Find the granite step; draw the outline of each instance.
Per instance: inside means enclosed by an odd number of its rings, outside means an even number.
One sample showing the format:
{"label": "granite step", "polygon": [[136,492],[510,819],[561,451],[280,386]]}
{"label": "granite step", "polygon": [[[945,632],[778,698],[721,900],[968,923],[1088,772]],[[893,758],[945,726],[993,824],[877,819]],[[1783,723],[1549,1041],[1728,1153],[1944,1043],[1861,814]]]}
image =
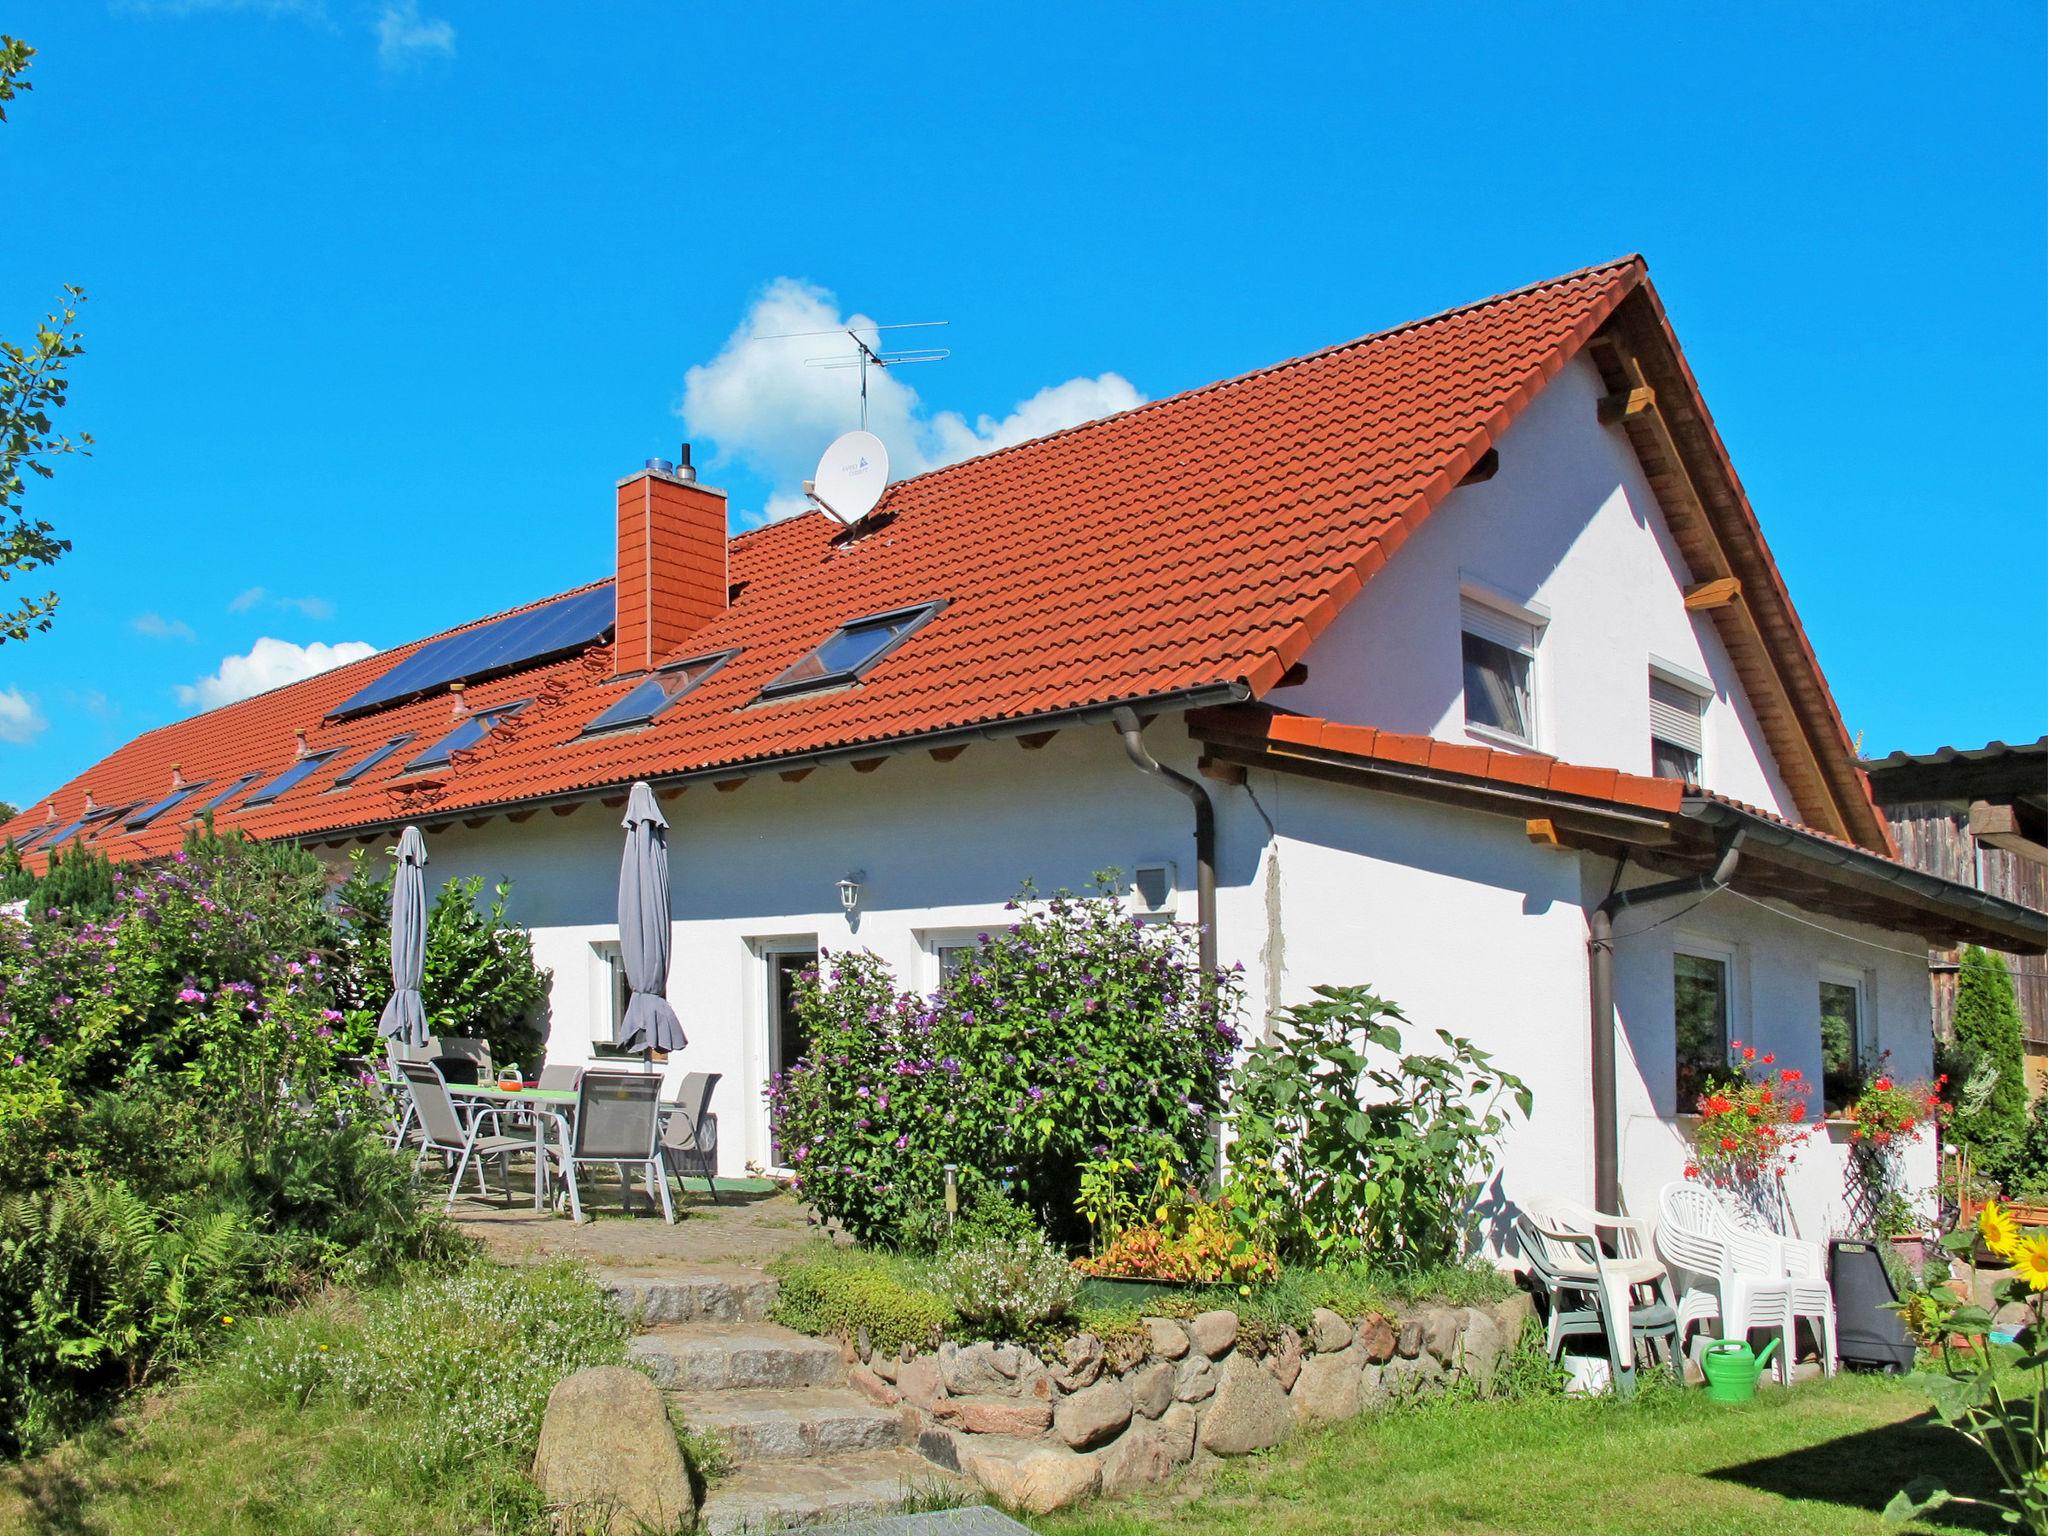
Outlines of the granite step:
{"label": "granite step", "polygon": [[778,1292],[778,1281],[759,1270],[736,1266],[667,1273],[658,1273],[621,1269],[600,1269],[595,1278],[617,1308],[647,1327],[694,1322],[730,1322],[766,1320]]}
{"label": "granite step", "polygon": [[926,1508],[942,1503],[983,1503],[964,1483],[903,1448],[891,1448],[844,1456],[822,1456],[798,1462],[776,1460],[746,1463],[712,1485],[699,1512],[699,1529],[715,1536],[772,1531],[891,1511],[913,1499]]}
{"label": "granite step", "polygon": [[839,1346],[766,1322],[749,1321],[732,1323],[696,1323],[652,1329],[635,1337],[628,1345],[629,1358],[647,1369],[658,1387],[672,1391],[697,1393],[747,1389],[845,1385],[846,1373]]}
{"label": "granite step", "polygon": [[669,1393],[670,1410],[688,1427],[716,1432],[739,1461],[780,1460],[847,1454],[905,1444],[904,1420],[896,1410],[879,1407],[860,1393],[845,1387],[794,1387]]}

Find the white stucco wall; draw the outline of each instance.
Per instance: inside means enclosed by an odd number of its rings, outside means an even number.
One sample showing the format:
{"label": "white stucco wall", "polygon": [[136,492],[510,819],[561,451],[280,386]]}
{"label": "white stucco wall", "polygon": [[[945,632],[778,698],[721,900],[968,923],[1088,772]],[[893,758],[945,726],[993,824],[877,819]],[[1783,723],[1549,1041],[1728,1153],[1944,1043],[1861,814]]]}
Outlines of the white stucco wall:
{"label": "white stucco wall", "polygon": [[1687,613],[1681,595],[1690,578],[1622,428],[1599,425],[1595,405],[1604,391],[1593,365],[1581,358],[1561,373],[1504,436],[1494,479],[1454,491],[1309,649],[1307,682],[1272,694],[1276,706],[1352,723],[1498,747],[1501,741],[1467,734],[1462,691],[1460,588],[1469,582],[1546,615],[1534,666],[1538,749],[1573,763],[1650,773],[1648,670],[1653,658],[1709,679],[1717,691],[1706,712],[1703,776],[1706,786],[1784,814],[1797,815],[1709,615]]}

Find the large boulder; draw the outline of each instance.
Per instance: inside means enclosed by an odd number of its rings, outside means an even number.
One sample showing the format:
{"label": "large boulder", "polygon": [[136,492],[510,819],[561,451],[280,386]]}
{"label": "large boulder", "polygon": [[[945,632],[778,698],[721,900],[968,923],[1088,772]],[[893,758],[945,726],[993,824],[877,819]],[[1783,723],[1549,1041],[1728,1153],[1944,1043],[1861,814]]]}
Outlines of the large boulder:
{"label": "large boulder", "polygon": [[1179,1321],[1161,1317],[1149,1317],[1142,1320],[1147,1331],[1149,1352],[1166,1360],[1178,1360],[1188,1352],[1189,1344],[1186,1330]]}
{"label": "large boulder", "polygon": [[1385,1315],[1371,1314],[1359,1320],[1355,1335],[1357,1344],[1365,1353],[1367,1361],[1374,1364],[1382,1364],[1394,1357],[1397,1341],[1395,1327]]}
{"label": "large boulder", "polygon": [[1123,1431],[1131,1422],[1133,1409],[1132,1398],[1121,1379],[1109,1375],[1089,1387],[1062,1400],[1055,1411],[1054,1424],[1061,1438],[1075,1450],[1088,1450],[1105,1443]]}
{"label": "large boulder", "polygon": [[1186,1404],[1174,1404],[1155,1422],[1141,1422],[1099,1454],[1102,1494],[1113,1497],[1140,1488],[1163,1484],[1192,1459],[1196,1441],[1197,1411]]}
{"label": "large boulder", "polygon": [[1353,1341],[1354,1331],[1352,1325],[1338,1313],[1327,1308],[1317,1307],[1313,1312],[1308,1340],[1316,1352],[1323,1353],[1334,1353],[1347,1347]]}
{"label": "large boulder", "polygon": [[1218,1366],[1204,1355],[1195,1354],[1181,1362],[1177,1370],[1174,1397],[1184,1403],[1198,1402],[1212,1396],[1221,1377]]}
{"label": "large boulder", "polygon": [[598,1367],[579,1371],[558,1382],[551,1393],[543,1417],[532,1476],[549,1504],[567,1511],[577,1529],[594,1525],[623,1535],[643,1529],[666,1531],[695,1528],[696,1510],[687,1468],[659,1390],[647,1376],[626,1367]]}
{"label": "large boulder", "polygon": [[1134,1410],[1147,1419],[1159,1419],[1173,1402],[1176,1379],[1176,1369],[1169,1361],[1153,1360],[1133,1371],[1126,1379]]}
{"label": "large boulder", "polygon": [[1078,1454],[1044,1441],[1022,1442],[995,1437],[969,1436],[958,1441],[959,1469],[999,1502],[1030,1514],[1046,1514],[1093,1493],[1099,1487],[1100,1469],[1096,1456]]}
{"label": "large boulder", "polygon": [[1312,1356],[1305,1362],[1292,1394],[1293,1407],[1298,1418],[1305,1422],[1325,1422],[1352,1418],[1359,1414],[1361,1406],[1361,1384],[1364,1362],[1360,1352],[1353,1348],[1334,1353]]}
{"label": "large boulder", "polygon": [[962,1347],[951,1342],[941,1343],[938,1352],[939,1372],[948,1393],[955,1396],[1008,1395],[1016,1391],[1018,1378],[1023,1366],[1023,1352],[1013,1345],[1001,1345],[985,1341]]}
{"label": "large boulder", "polygon": [[[1292,1326],[1280,1329],[1277,1347],[1267,1356],[1266,1365],[1283,1391],[1292,1391],[1301,1372],[1304,1356],[1301,1337]],[[1349,1324],[1344,1328],[1348,1340]]]}
{"label": "large boulder", "polygon": [[1214,1310],[1197,1314],[1188,1325],[1189,1336],[1195,1348],[1211,1359],[1219,1358],[1233,1348],[1237,1336],[1239,1320],[1236,1312],[1227,1310]]}
{"label": "large boulder", "polygon": [[1042,1435],[1053,1423],[1053,1409],[1047,1401],[1001,1397],[950,1397],[935,1405],[932,1415],[949,1427],[971,1434],[998,1435],[1027,1439]]}
{"label": "large boulder", "polygon": [[1239,1456],[1275,1445],[1288,1438],[1295,1426],[1295,1416],[1287,1395],[1267,1371],[1245,1356],[1236,1356],[1225,1363],[1213,1401],[1201,1421],[1200,1440],[1203,1447],[1217,1456]]}
{"label": "large boulder", "polygon": [[1464,1325],[1460,1343],[1460,1365],[1464,1374],[1472,1379],[1483,1392],[1490,1391],[1496,1370],[1507,1349],[1507,1343],[1492,1313],[1481,1308],[1468,1308],[1463,1313]]}
{"label": "large boulder", "polygon": [[1069,1339],[1064,1347],[1061,1367],[1054,1369],[1050,1375],[1063,1391],[1077,1392],[1091,1386],[1102,1373],[1105,1353],[1102,1341],[1096,1334],[1083,1332]]}
{"label": "large boulder", "polygon": [[1459,1313],[1446,1308],[1431,1308],[1423,1315],[1424,1345],[1430,1357],[1443,1366],[1456,1365],[1458,1344],[1463,1319]]}

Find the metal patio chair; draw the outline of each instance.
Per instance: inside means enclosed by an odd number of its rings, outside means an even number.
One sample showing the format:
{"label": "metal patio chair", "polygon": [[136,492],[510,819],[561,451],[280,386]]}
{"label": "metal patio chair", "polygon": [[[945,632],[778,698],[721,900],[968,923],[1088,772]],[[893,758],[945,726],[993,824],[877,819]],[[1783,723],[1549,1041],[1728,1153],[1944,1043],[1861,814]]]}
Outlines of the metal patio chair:
{"label": "metal patio chair", "polygon": [[714,1089],[723,1074],[695,1072],[684,1075],[675,1100],[664,1108],[661,1144],[662,1156],[667,1170],[674,1174],[680,1191],[687,1171],[705,1179],[713,1203],[722,1201],[716,1185],[718,1118],[709,1108]]}
{"label": "metal patio chair", "polygon": [[499,1163],[507,1197],[511,1198],[510,1157],[537,1151],[533,1136],[483,1135],[484,1128],[497,1120],[505,1111],[492,1107],[479,1108],[467,1122],[459,1115],[440,1071],[430,1063],[406,1062],[400,1064],[409,1089],[421,1133],[419,1163],[429,1151],[439,1152],[455,1169],[445,1204],[451,1207],[472,1159],[476,1162],[479,1194],[488,1194],[482,1165],[495,1158]]}
{"label": "metal patio chair", "polygon": [[633,1190],[626,1169],[635,1164],[658,1194],[665,1221],[673,1225],[675,1219],[662,1162],[659,1091],[660,1076],[644,1073],[591,1070],[581,1075],[571,1145],[563,1149],[557,1160],[568,1191],[572,1216],[579,1222],[583,1219],[577,1169],[586,1164],[610,1164],[619,1172],[625,1204],[630,1208]]}

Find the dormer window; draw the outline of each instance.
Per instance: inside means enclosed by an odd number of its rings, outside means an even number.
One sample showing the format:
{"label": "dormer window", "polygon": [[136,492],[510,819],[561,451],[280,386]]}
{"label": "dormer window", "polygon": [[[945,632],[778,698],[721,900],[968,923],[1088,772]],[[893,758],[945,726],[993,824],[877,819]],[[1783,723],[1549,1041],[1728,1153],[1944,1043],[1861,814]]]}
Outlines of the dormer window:
{"label": "dormer window", "polygon": [[1694,785],[1700,784],[1704,757],[1704,720],[1710,694],[1689,679],[1683,681],[1669,669],[1653,667],[1648,678],[1652,774]]}
{"label": "dormer window", "polygon": [[1479,735],[1525,746],[1535,745],[1535,665],[1540,628],[1530,617],[1467,595],[1461,599],[1461,636],[1465,717],[1468,729]]}
{"label": "dormer window", "polygon": [[844,624],[813,651],[760,689],[763,700],[853,683],[898,646],[940,610],[942,603],[930,603],[867,617]]}

